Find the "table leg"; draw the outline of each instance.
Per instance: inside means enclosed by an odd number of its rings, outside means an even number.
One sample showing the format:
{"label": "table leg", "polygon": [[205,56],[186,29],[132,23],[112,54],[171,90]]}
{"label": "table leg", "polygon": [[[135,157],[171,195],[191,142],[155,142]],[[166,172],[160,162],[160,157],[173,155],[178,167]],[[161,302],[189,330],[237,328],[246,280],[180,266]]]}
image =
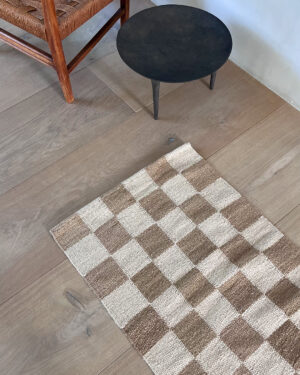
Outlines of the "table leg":
{"label": "table leg", "polygon": [[216,72],[215,72],[211,74],[210,85],[210,89],[213,90],[216,78]]}
{"label": "table leg", "polygon": [[156,120],[158,119],[159,103],[159,98],[160,82],[155,80],[151,80],[152,84],[153,92],[153,101],[154,115],[154,119]]}

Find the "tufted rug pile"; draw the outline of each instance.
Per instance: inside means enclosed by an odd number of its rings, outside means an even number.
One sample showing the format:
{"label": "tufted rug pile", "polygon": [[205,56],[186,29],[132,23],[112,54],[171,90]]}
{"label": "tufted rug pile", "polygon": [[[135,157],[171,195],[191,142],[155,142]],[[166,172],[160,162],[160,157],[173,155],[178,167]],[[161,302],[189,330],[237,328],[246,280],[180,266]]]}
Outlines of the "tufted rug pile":
{"label": "tufted rug pile", "polygon": [[134,347],[141,354],[155,375],[294,375],[300,373],[300,250],[215,171],[189,144],[185,144],[134,175],[106,194],[98,198],[52,229],[53,237],[77,270],[99,298],[116,323],[125,333]]}

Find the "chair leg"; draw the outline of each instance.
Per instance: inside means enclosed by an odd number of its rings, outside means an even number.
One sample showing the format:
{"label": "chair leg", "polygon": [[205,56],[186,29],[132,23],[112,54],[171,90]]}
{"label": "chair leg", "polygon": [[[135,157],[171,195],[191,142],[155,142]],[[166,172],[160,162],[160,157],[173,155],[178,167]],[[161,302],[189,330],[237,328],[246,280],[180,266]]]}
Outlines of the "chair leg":
{"label": "chair leg", "polygon": [[63,50],[56,13],[54,0],[42,0],[42,2],[44,13],[44,20],[46,29],[46,33],[49,46],[52,56],[55,68],[57,72],[63,93],[65,98],[68,103],[72,103],[74,100],[74,98],[70,81],[69,74]]}
{"label": "chair leg", "polygon": [[124,8],[124,13],[121,18],[121,25],[122,25],[128,20],[129,16],[130,4],[130,0],[120,0],[121,4],[121,9],[123,10]]}
{"label": "chair leg", "polygon": [[54,44],[49,42],[49,46],[53,59],[55,68],[60,82],[61,88],[63,92],[65,98],[68,103],[72,103],[74,100],[69,74],[66,63],[62,45],[61,40],[60,40],[55,43]]}

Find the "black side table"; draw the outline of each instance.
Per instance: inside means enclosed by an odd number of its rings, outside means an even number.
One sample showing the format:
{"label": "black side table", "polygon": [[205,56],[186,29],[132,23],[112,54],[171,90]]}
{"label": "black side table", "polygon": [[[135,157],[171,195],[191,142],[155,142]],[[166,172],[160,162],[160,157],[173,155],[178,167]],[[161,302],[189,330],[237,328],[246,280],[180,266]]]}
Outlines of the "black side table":
{"label": "black side table", "polygon": [[144,10],[131,17],[120,29],[117,39],[117,48],[122,59],[133,70],[152,81],[154,105],[154,119],[158,118],[160,82],[187,82],[211,75],[210,89],[213,89],[217,70],[227,61],[232,49],[232,39],[229,31],[222,21],[208,12],[192,7],[180,5],[165,5]]}

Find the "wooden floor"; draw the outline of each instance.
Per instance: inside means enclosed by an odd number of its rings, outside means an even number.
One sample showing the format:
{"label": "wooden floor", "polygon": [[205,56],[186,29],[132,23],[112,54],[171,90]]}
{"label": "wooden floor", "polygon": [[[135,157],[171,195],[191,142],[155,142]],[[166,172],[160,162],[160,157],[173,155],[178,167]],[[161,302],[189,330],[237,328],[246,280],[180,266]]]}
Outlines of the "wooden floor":
{"label": "wooden floor", "polygon": [[[0,65],[3,73],[0,78],[0,276],[0,373],[7,375],[120,375],[152,374],[145,364],[131,348],[128,342],[50,237],[49,229],[79,208],[146,165],[184,142],[189,142],[220,171],[223,176],[265,213],[267,217],[300,246],[300,113],[229,61],[218,73],[215,90],[208,90],[208,79],[180,85],[162,85],[160,121],[153,121],[150,83],[129,70],[119,59],[115,49],[116,26],[105,38],[72,76],[76,104],[69,105],[64,102],[54,72],[6,46],[0,44]],[[68,58],[90,37],[117,4],[113,4],[65,41]],[[152,4],[147,0],[132,1],[134,12]],[[19,31],[28,41],[34,38]]]}

